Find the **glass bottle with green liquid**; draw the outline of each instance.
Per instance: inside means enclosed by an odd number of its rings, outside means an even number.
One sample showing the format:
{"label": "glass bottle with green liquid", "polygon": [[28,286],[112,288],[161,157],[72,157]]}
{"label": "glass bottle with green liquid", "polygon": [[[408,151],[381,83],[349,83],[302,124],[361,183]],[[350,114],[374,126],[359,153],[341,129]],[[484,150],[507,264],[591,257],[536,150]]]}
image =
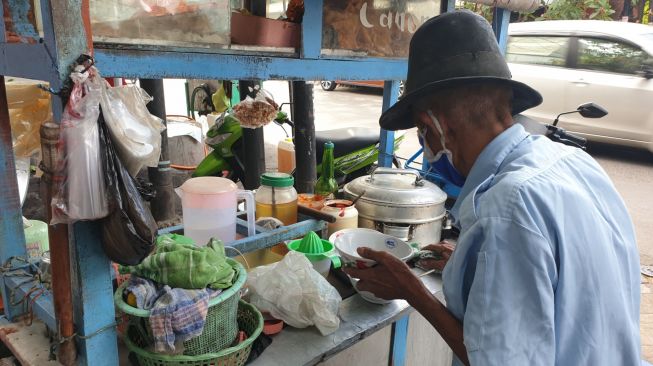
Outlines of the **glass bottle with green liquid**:
{"label": "glass bottle with green liquid", "polygon": [[334,145],[331,141],[324,144],[324,149],[321,166],[321,174],[315,185],[314,193],[324,198],[326,198],[337,191],[338,185],[334,176]]}

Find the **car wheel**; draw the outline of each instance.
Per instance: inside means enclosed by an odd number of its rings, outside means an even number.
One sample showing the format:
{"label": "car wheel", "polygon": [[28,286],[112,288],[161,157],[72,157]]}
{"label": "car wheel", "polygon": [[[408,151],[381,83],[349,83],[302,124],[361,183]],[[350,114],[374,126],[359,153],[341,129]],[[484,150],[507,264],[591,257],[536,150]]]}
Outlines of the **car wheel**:
{"label": "car wheel", "polygon": [[399,84],[399,92],[398,96],[400,99],[403,95],[405,90],[405,83],[402,79]]}
{"label": "car wheel", "polygon": [[335,81],[321,81],[321,83],[320,83],[323,90],[328,91],[333,91],[336,87],[337,85]]}

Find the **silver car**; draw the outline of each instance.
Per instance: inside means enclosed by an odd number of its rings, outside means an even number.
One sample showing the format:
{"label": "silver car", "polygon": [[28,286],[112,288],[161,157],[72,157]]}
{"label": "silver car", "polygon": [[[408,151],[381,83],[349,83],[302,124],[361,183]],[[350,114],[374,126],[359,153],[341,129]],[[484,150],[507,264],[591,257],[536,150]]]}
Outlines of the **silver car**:
{"label": "silver car", "polygon": [[541,105],[525,112],[525,115],[544,123],[551,123],[559,113],[576,109],[578,105],[589,101],[595,102],[608,110],[609,114],[602,119],[588,119],[576,114],[562,116],[558,125],[589,140],[645,148],[653,151],[653,57],[653,27],[639,24],[604,21],[547,21],[510,24],[508,45],[506,57],[514,79],[526,83],[542,93],[544,101]]}

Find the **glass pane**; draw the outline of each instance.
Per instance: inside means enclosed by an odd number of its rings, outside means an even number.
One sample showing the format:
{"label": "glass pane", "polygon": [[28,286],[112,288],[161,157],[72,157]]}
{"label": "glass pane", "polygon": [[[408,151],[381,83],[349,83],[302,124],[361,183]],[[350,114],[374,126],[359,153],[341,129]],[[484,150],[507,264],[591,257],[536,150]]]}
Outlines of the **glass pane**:
{"label": "glass pane", "polygon": [[509,38],[507,49],[506,58],[507,62],[530,64],[557,66],[564,66],[566,57],[568,50],[569,38],[565,37],[541,37],[519,36],[513,36]]}
{"label": "glass pane", "polygon": [[440,0],[324,0],[323,17],[322,53],[329,55],[392,57],[407,57],[410,40],[418,27],[431,17],[439,14],[440,8]]}
{"label": "glass pane", "polygon": [[101,42],[199,47],[207,47],[211,45],[228,45],[230,40],[230,20],[231,16],[229,0],[90,0],[93,37],[94,41]]}
{"label": "glass pane", "polygon": [[608,40],[589,38],[579,39],[579,50],[578,67],[584,69],[629,74],[633,74],[640,70],[647,57],[645,52],[638,48],[626,44]]}

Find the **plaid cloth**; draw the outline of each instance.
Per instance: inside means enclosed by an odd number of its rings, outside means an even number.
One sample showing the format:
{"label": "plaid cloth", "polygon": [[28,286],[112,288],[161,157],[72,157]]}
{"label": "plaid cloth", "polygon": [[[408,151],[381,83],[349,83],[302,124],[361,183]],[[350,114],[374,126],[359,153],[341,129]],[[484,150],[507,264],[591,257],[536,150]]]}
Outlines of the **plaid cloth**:
{"label": "plaid cloth", "polygon": [[131,273],[141,277],[147,278],[175,288],[192,289],[202,289],[209,287],[216,289],[223,289],[231,287],[237,276],[236,270],[226,260],[225,250],[222,242],[213,238],[206,247],[197,247],[191,243],[182,242],[178,236],[161,236],[157,241],[156,251],[147,257],[138,265],[130,267]]}
{"label": "plaid cloth", "polygon": [[209,289],[197,290],[190,290],[175,288],[165,285],[161,285],[147,279],[132,276],[126,290],[134,295],[138,307],[150,311],[149,323],[154,341],[154,351],[159,352],[175,352],[175,342],[182,342],[198,336],[202,334],[208,310],[209,299],[219,294],[221,290],[217,291]]}

